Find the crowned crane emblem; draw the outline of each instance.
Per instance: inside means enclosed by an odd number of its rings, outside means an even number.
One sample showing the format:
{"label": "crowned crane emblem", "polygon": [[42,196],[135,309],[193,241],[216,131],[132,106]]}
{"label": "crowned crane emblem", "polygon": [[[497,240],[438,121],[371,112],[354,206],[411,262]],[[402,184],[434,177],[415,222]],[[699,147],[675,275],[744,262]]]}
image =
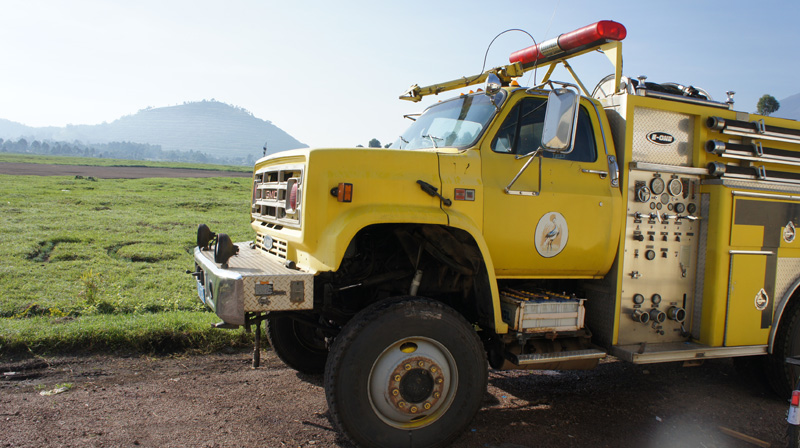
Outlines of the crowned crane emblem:
{"label": "crowned crane emblem", "polygon": [[563,250],[566,245],[568,238],[568,226],[565,218],[559,212],[549,212],[540,218],[535,231],[535,244],[537,251],[542,257],[549,258],[556,256]]}

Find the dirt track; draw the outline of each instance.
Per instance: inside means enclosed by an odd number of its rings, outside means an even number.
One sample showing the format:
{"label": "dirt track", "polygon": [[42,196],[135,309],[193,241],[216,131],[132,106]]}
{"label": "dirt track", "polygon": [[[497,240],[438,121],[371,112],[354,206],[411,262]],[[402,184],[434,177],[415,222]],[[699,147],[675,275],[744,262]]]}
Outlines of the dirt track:
{"label": "dirt track", "polygon": [[17,175],[58,176],[79,176],[109,179],[123,179],[169,177],[179,178],[183,177],[190,178],[217,177],[251,177],[252,173],[244,172],[237,172],[171,168],[141,167],[114,167],[71,165],[58,165],[23,163],[0,163],[0,174]]}
{"label": "dirt track", "polygon": [[[0,362],[0,417],[0,446],[13,447],[139,446],[152,447],[297,447],[301,446],[350,447],[331,427],[320,376],[301,375],[285,367],[270,350],[262,353],[262,368],[253,371],[247,351],[224,354],[164,358],[92,356]],[[786,402],[759,389],[746,386],[736,375],[730,361],[708,361],[700,367],[682,367],[678,364],[639,366],[610,359],[592,372],[491,372],[483,407],[465,434],[452,446],[474,448],[567,447],[757,447],[723,433],[720,425],[769,443],[774,447],[784,446]],[[39,394],[61,383],[73,383],[71,390],[50,397]]]}

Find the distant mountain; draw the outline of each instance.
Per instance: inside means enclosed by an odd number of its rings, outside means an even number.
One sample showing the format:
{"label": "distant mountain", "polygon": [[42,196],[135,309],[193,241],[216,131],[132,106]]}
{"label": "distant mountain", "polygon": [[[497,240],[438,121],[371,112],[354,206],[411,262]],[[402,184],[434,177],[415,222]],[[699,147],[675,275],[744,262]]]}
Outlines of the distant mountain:
{"label": "distant mountain", "polygon": [[800,120],[800,93],[796,94],[781,100],[779,100],[780,106],[778,110],[773,115],[777,117],[787,118],[796,120]]}
{"label": "distant mountain", "polygon": [[16,139],[23,137],[29,140],[45,140],[70,142],[78,140],[84,143],[133,142],[160,145],[163,150],[198,151],[220,158],[259,156],[266,141],[270,153],[307,146],[268,121],[256,118],[247,110],[216,101],[202,101],[175,106],[143,109],[133,115],[125,116],[112,122],[95,125],[68,125],[64,127],[31,127],[0,118],[0,139]]}

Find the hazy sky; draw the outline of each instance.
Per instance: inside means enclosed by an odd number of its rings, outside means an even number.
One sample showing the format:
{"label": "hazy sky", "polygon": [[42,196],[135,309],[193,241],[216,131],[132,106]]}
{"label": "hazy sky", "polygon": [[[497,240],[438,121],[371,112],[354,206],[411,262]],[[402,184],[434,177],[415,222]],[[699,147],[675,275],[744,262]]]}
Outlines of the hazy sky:
{"label": "hazy sky", "polygon": [[[800,0],[726,1],[685,0],[624,2],[573,0],[498,2],[485,1],[309,1],[233,0],[219,1],[3,0],[0,33],[0,117],[32,126],[107,123],[147,107],[160,107],[211,98],[248,109],[257,117],[270,121],[310,146],[364,146],[373,136],[385,144],[394,140],[409,124],[401,115],[420,111],[439,97],[415,104],[396,99],[413,83],[425,85],[479,73],[488,44],[500,31],[522,27],[539,42],[599,20],[612,19],[625,25],[629,33],[623,44],[624,72],[627,76],[647,75],[649,81],[689,84],[704,88],[717,100],[724,100],[726,90],[736,90],[736,109],[753,112],[758,98],[767,92],[780,100],[799,92],[800,59],[796,48],[800,38]],[[509,53],[532,44],[527,35],[516,32],[502,35],[489,50],[487,68],[507,64]],[[571,62],[589,88],[613,69],[604,57],[594,54]]]}

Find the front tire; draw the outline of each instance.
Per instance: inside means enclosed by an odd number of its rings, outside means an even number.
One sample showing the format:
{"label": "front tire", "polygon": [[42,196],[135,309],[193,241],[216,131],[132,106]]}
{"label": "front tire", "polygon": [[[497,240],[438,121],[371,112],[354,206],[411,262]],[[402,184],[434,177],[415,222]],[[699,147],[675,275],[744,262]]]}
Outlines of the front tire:
{"label": "front tire", "polygon": [[325,372],[325,388],[332,421],[357,446],[405,447],[416,446],[432,447],[445,446],[462,433],[479,409],[487,383],[487,362],[480,340],[471,325],[456,311],[439,302],[417,297],[403,297],[377,303],[362,311],[345,326],[332,345]]}
{"label": "front tire", "polygon": [[269,343],[280,359],[288,366],[302,373],[311,374],[320,374],[324,371],[328,353],[324,338],[312,326],[286,316],[276,315],[267,318],[266,333]]}

